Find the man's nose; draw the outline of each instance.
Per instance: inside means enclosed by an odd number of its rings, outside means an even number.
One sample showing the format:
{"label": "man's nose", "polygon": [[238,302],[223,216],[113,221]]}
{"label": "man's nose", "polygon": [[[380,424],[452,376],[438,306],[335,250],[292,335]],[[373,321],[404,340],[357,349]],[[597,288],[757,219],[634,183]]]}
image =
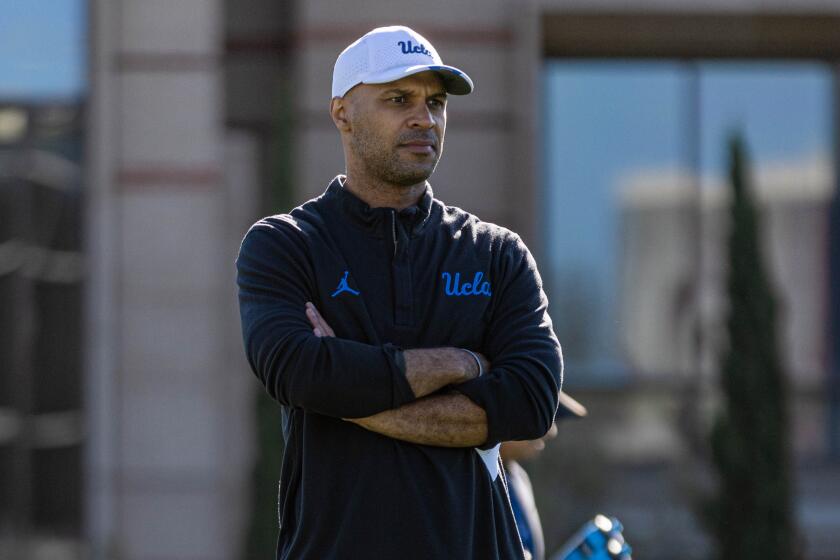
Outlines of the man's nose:
{"label": "man's nose", "polygon": [[435,123],[434,115],[428,106],[424,103],[418,105],[413,112],[411,117],[410,126],[418,128],[425,128],[429,129],[434,127]]}

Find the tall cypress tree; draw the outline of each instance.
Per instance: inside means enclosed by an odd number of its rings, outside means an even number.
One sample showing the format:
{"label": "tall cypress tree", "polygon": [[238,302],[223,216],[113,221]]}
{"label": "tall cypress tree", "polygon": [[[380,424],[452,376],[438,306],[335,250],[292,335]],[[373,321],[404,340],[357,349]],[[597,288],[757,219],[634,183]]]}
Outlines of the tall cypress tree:
{"label": "tall cypress tree", "polygon": [[719,492],[709,509],[711,526],[717,539],[718,557],[722,560],[764,560],[797,558],[796,533],[794,520],[788,427],[787,383],[782,363],[777,325],[776,304],[762,253],[759,215],[750,188],[746,150],[741,136],[733,135],[729,140],[730,178],[732,195],[728,261],[729,265],[726,281],[729,298],[729,308],[727,320],[728,346],[721,358],[721,378],[723,405],[711,434],[712,458],[719,475]]}

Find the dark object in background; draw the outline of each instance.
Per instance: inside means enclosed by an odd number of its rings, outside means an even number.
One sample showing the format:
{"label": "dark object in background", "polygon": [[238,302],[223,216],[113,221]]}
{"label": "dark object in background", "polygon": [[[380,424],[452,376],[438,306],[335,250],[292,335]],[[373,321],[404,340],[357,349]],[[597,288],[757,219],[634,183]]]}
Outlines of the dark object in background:
{"label": "dark object in background", "polygon": [[[840,176],[835,177],[835,190],[829,211],[829,327],[827,333],[828,339],[829,365],[828,378],[826,383],[828,396],[828,444],[829,458],[834,461],[840,461],[840,345],[836,341],[840,340]],[[840,111],[835,117],[836,122],[840,123]],[[840,155],[840,148],[835,149]]]}
{"label": "dark object in background", "polygon": [[744,144],[739,135],[731,137],[729,147],[732,193],[727,286],[729,301],[727,328],[729,346],[722,356],[721,371],[723,406],[711,435],[713,462],[719,476],[719,492],[707,507],[708,523],[717,542],[717,557],[723,560],[764,560],[797,558],[792,492],[788,427],[788,390],[781,360],[776,318],[776,306],[760,243],[758,213],[751,193]]}
{"label": "dark object in background", "polygon": [[255,392],[254,399],[257,421],[257,453],[252,475],[252,506],[245,537],[245,559],[260,558],[268,558],[276,545],[277,535],[277,486],[281,468],[284,443],[281,433],[281,413],[275,402],[263,391]]}
{"label": "dark object in background", "polygon": [[19,122],[12,134],[7,127],[0,136],[0,542],[0,557],[29,558],[29,550],[47,539],[59,548],[72,550],[83,540],[83,447],[85,443],[83,389],[83,298],[86,267],[83,252],[83,188],[82,179],[84,102],[0,103],[0,117]]}

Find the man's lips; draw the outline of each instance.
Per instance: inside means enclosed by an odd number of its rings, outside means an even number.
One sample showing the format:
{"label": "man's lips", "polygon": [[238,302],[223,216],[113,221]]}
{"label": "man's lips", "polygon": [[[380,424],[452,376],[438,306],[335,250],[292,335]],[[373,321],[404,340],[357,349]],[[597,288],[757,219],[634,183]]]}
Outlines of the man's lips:
{"label": "man's lips", "polygon": [[400,144],[400,148],[405,148],[413,153],[424,154],[431,154],[436,150],[434,142],[429,140],[415,140]]}

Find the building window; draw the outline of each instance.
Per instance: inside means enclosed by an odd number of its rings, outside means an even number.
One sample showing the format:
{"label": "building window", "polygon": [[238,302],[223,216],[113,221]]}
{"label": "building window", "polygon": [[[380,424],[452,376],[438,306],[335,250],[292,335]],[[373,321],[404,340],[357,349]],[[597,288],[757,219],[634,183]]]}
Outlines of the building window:
{"label": "building window", "polygon": [[545,64],[546,166],[547,282],[555,324],[568,361],[568,387],[611,385],[650,380],[660,383],[716,372],[725,308],[724,275],[727,185],[725,149],[728,134],[738,130],[747,140],[763,222],[765,249],[781,306],[783,350],[791,376],[799,387],[816,387],[825,380],[827,347],[827,214],[833,190],[832,69],[825,63],[764,61],[608,61],[549,59]]}

